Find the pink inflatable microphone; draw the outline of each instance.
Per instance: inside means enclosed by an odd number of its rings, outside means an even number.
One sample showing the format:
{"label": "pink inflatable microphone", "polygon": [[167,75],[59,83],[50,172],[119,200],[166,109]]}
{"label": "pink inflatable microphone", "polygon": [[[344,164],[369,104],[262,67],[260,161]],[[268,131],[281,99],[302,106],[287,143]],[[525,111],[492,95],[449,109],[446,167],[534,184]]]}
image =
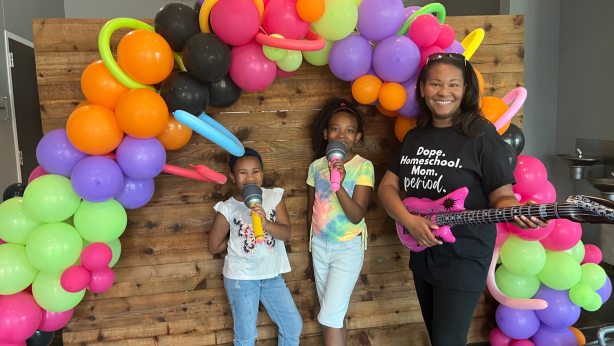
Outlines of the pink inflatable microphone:
{"label": "pink inflatable microphone", "polygon": [[[340,141],[332,141],[327,145],[326,152],[326,156],[328,161],[332,163],[336,162],[337,160],[344,161],[346,157],[347,153],[346,148],[344,143]],[[334,193],[340,189],[340,173],[337,169],[332,169],[330,175],[331,189]]]}

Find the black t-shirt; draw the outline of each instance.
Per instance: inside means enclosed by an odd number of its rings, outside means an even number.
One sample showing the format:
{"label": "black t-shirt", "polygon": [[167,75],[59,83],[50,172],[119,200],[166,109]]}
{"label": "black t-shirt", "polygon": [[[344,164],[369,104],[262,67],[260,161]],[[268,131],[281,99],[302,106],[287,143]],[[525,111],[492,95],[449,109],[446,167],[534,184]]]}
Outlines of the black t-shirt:
{"label": "black t-shirt", "polygon": [[[481,120],[477,128],[483,135],[477,138],[470,138],[455,132],[452,127],[438,128],[431,124],[410,130],[405,137],[399,150],[388,169],[399,177],[399,184],[408,197],[428,198],[432,200],[438,199],[462,187],[467,187],[469,192],[464,205],[467,210],[491,208],[487,196],[495,190],[505,185],[515,183],[505,144],[493,125]],[[492,258],[496,237],[496,228],[494,224],[489,225],[470,225],[453,227],[452,232],[456,239],[456,243],[444,243],[427,249],[421,252],[411,252],[409,268],[421,278],[434,285],[446,288],[470,291],[484,291],[487,273]]]}

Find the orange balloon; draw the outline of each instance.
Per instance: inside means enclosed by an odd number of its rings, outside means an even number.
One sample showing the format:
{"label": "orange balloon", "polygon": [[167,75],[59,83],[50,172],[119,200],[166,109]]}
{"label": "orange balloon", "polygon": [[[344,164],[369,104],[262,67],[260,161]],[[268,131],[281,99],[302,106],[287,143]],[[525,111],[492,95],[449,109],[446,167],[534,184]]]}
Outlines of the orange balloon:
{"label": "orange balloon", "polygon": [[167,125],[163,132],[159,134],[156,138],[160,141],[166,150],[175,150],[180,148],[184,146],[190,140],[193,130],[176,120],[172,114],[169,114],[169,117]]}
{"label": "orange balloon", "polygon": [[150,85],[156,84],[161,82],[169,76],[172,71],[174,63],[173,53],[168,43],[157,33],[146,30],[135,30],[125,35],[119,43],[117,52],[118,62],[121,69],[130,77],[140,83]]}
{"label": "orange balloon", "polygon": [[75,110],[79,108],[87,105],[91,105],[92,103],[90,101],[86,100],[87,101],[84,101],[78,104],[75,108]]}
{"label": "orange balloon", "polygon": [[[499,98],[487,96],[481,98],[482,104],[482,110],[484,117],[494,124],[509,108],[507,104]],[[499,134],[503,134],[509,127],[512,121],[509,121],[501,128],[498,131]]]}
{"label": "orange balloon", "polygon": [[574,327],[568,327],[574,334],[576,336],[578,343],[578,345],[585,345],[586,343],[586,339],[584,335],[581,331]]}
{"label": "orange balloon", "polygon": [[352,95],[356,101],[362,104],[369,104],[374,102],[378,99],[380,90],[382,86],[382,81],[377,77],[370,75],[363,75],[355,80],[352,86]]}
{"label": "orange balloon", "polygon": [[115,111],[117,100],[129,89],[115,79],[107,68],[102,60],[99,60],[89,65],[84,71],[81,78],[81,87],[85,96],[91,103],[101,105]]}
{"label": "orange balloon", "polygon": [[396,118],[395,127],[395,134],[399,141],[402,142],[404,138],[408,131],[416,127],[417,123],[417,119],[416,118],[412,118],[412,119],[401,116],[400,116]]}
{"label": "orange balloon", "polygon": [[141,139],[153,138],[163,132],[167,125],[169,112],[166,104],[162,97],[153,90],[142,88],[129,91],[119,99],[116,110],[116,117],[119,127],[130,136]]}
{"label": "orange balloon", "polygon": [[377,104],[376,107],[379,112],[384,115],[388,117],[397,117],[401,115],[398,112],[394,111],[390,111],[384,108],[379,104]]}
{"label": "orange balloon", "polygon": [[69,116],[66,126],[67,135],[71,143],[79,150],[87,154],[94,155],[101,155],[106,154],[116,149],[122,140],[124,134],[117,124],[114,112],[107,108],[99,105],[87,105],[77,109]]}
{"label": "orange balloon", "polygon": [[482,75],[478,70],[474,68],[474,70],[478,80],[479,90],[479,94],[482,96],[485,88],[484,80]]}
{"label": "orange balloon", "polygon": [[381,87],[379,95],[380,104],[384,108],[391,111],[395,111],[401,108],[405,103],[407,96],[407,94],[404,87],[397,83],[386,83]]}
{"label": "orange balloon", "polygon": [[314,22],[320,19],[323,15],[325,11],[325,0],[298,0],[296,5],[298,14],[300,18],[307,22]]}

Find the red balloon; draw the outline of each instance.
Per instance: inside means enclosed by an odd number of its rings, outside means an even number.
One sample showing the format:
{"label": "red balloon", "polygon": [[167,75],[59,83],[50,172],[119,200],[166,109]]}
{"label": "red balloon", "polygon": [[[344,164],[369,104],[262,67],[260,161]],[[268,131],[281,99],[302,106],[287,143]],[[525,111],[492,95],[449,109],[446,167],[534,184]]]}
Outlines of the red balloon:
{"label": "red balloon", "polygon": [[211,10],[211,24],[215,33],[222,41],[233,46],[240,46],[246,44],[255,37],[259,30],[260,26],[260,15],[256,6],[252,0],[224,0],[217,3]]}
{"label": "red balloon", "polygon": [[300,18],[297,11],[296,0],[271,0],[266,6],[264,13],[264,27],[268,34],[277,34],[281,35],[286,39],[302,39],[308,33],[311,23],[307,22]]}
{"label": "red balloon", "polygon": [[266,58],[263,52],[262,46],[253,40],[243,46],[235,46],[231,51],[231,58],[230,75],[233,81],[242,89],[251,92],[257,92],[265,89],[272,84],[275,78],[277,68],[276,63]]}

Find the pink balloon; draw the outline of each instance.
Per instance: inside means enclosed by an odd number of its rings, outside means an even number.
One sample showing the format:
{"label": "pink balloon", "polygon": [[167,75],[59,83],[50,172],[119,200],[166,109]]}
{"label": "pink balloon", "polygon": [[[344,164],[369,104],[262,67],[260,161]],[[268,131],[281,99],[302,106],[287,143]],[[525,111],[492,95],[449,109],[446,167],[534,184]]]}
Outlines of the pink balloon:
{"label": "pink balloon", "polygon": [[231,51],[231,60],[230,75],[233,81],[242,89],[251,92],[257,92],[265,89],[272,84],[275,78],[277,67],[275,62],[267,59],[263,52],[261,45],[254,41],[250,41],[248,44],[241,46],[235,46]]}
{"label": "pink balloon", "polygon": [[443,49],[447,48],[447,47],[451,46],[455,39],[455,33],[452,27],[446,24],[442,24],[441,26],[440,24],[440,32],[438,37],[434,44],[439,47]]}
{"label": "pink balloon", "polygon": [[496,243],[495,247],[498,247],[502,246],[505,241],[509,238],[510,234],[507,224],[503,223],[497,223],[496,226],[497,232]]}
{"label": "pink balloon", "polygon": [[14,342],[4,342],[0,341],[0,346],[27,346],[27,342],[26,341]]}
{"label": "pink balloon", "polygon": [[68,292],[73,293],[79,292],[83,290],[88,286],[90,279],[90,273],[87,269],[80,265],[73,265],[64,271],[61,276],[60,281],[62,288]]}
{"label": "pink balloon", "polygon": [[439,36],[441,29],[439,22],[435,17],[429,14],[424,14],[426,15],[421,15],[414,19],[410,26],[409,33],[409,37],[417,46],[422,47],[427,47],[433,45],[436,41]]}
{"label": "pink balloon", "polygon": [[284,71],[277,67],[276,74],[276,78],[284,78],[293,75],[297,70],[289,72]]}
{"label": "pink balloon", "polygon": [[443,53],[443,49],[435,45],[431,45],[433,46],[426,47],[421,49],[420,54],[420,63],[419,68],[422,68],[426,63],[429,56],[436,53]]}
{"label": "pink balloon", "polygon": [[532,196],[528,199],[536,199],[540,200],[544,203],[552,203],[556,202],[556,191],[553,185],[548,181],[546,181],[545,186]]}
{"label": "pink balloon", "polygon": [[513,340],[513,339],[503,333],[499,328],[494,328],[491,332],[489,336],[489,341],[491,345],[492,346],[510,346],[510,345]]}
{"label": "pink balloon", "polygon": [[509,346],[535,346],[535,344],[531,341],[527,339],[523,339],[525,340],[515,340],[511,342]]}
{"label": "pink balloon", "polygon": [[540,191],[544,186],[547,180],[547,172],[545,166],[537,159],[533,157],[525,155],[518,155],[518,165],[514,173],[517,184],[513,186],[513,191],[523,196],[532,196]]}
{"label": "pink balloon", "polygon": [[37,329],[40,324],[42,317],[42,310],[33,298],[32,294],[25,292],[20,292],[12,295],[0,296],[0,341],[7,343],[14,343],[23,341],[29,338]]}
{"label": "pink balloon", "polygon": [[572,248],[580,241],[582,234],[582,229],[580,224],[564,219],[552,220],[555,225],[551,233],[546,237],[540,241],[544,248],[553,251],[565,251]]}
{"label": "pink balloon", "polygon": [[90,271],[94,271],[102,269],[109,266],[112,260],[113,256],[112,250],[107,244],[103,243],[92,243],[85,247],[81,254],[80,258],[81,264],[84,268]]}
{"label": "pink balloon", "polygon": [[263,4],[265,8],[266,8],[268,4],[270,1],[271,0],[263,0]]}
{"label": "pink balloon", "polygon": [[580,265],[587,263],[591,263],[598,264],[602,261],[602,256],[603,258],[602,252],[597,246],[590,244],[586,244],[585,246],[584,244],[585,251],[585,255],[583,260]]}
{"label": "pink balloon", "polygon": [[108,267],[95,271],[91,273],[91,278],[88,289],[94,293],[101,293],[106,291],[113,285],[115,278],[114,273],[112,269]]}
{"label": "pink balloon", "polygon": [[286,39],[302,39],[308,33],[311,23],[304,21],[298,14],[296,5],[297,1],[295,0],[270,0],[269,4],[266,6],[263,17],[264,28],[269,35],[274,34],[282,35]]}
{"label": "pink balloon", "polygon": [[49,174],[49,173],[44,170],[41,166],[37,166],[31,173],[28,179],[28,184],[29,184],[35,179],[41,176],[43,176]]}
{"label": "pink balloon", "polygon": [[38,330],[49,332],[55,331],[60,329],[64,327],[70,320],[74,312],[74,308],[63,312],[52,312],[42,309],[42,319],[40,325],[38,326]]}
{"label": "pink balloon", "polygon": [[0,245],[5,244],[6,244],[6,242],[0,238]]}
{"label": "pink balloon", "polygon": [[215,33],[222,41],[233,46],[239,46],[244,45],[254,38],[259,31],[260,27],[260,16],[257,8],[252,0],[223,0],[216,4],[211,11],[211,24]]}

